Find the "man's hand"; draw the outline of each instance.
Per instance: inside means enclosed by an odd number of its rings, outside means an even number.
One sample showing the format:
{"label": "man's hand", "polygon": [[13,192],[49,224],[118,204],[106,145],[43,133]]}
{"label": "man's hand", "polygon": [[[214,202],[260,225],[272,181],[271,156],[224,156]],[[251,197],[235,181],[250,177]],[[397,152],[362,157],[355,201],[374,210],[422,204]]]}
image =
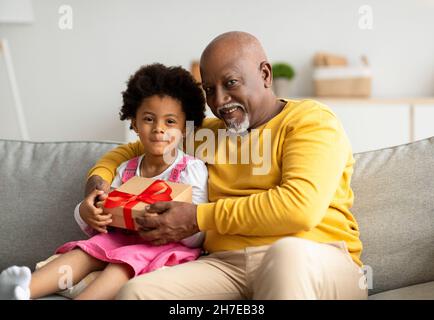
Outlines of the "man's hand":
{"label": "man's hand", "polygon": [[179,241],[200,231],[198,227],[196,215],[197,213],[197,206],[190,203],[172,201],[170,202],[160,202],[150,205],[143,217],[140,217],[135,219],[139,226],[139,235],[144,239],[155,245],[161,245],[173,242]]}
{"label": "man's hand", "polygon": [[94,189],[84,200],[80,205],[79,210],[80,215],[83,220],[91,227],[99,232],[107,233],[107,225],[112,222],[112,214],[104,214],[102,206],[103,202],[107,197],[107,194],[103,191]]}
{"label": "man's hand", "polygon": [[[110,190],[110,184],[101,177],[97,175],[92,175],[94,176],[89,177],[86,183],[85,192],[85,197],[86,197],[90,194],[96,189],[97,190],[103,190],[107,194]],[[97,200],[102,200],[100,199],[99,199]]]}

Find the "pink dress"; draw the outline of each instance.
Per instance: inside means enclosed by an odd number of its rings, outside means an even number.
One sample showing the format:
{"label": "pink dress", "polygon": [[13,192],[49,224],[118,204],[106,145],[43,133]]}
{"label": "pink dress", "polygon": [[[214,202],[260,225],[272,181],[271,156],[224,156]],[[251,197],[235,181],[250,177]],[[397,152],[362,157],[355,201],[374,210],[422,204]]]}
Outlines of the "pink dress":
{"label": "pink dress", "polygon": [[[170,266],[190,261],[197,259],[201,252],[201,248],[190,248],[180,243],[171,243],[160,246],[155,246],[145,241],[138,234],[126,234],[123,230],[115,229],[106,234],[102,233],[98,234],[86,240],[68,242],[57,249],[55,253],[64,253],[76,248],[79,248],[97,259],[111,263],[123,263],[129,265],[134,271],[135,276],[155,270],[164,266]],[[180,173],[185,168],[190,158],[185,155],[172,171],[169,180],[173,182],[178,182]],[[123,183],[135,175],[138,162],[138,158],[134,158],[129,161],[125,170],[121,177]]]}

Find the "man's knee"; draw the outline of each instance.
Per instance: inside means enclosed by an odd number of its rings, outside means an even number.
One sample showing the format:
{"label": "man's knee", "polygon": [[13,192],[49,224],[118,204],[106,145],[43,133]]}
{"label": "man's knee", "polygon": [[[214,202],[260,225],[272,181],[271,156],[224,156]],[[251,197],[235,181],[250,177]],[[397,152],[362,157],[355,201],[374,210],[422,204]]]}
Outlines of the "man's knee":
{"label": "man's knee", "polygon": [[283,259],[294,262],[297,261],[299,262],[306,259],[309,259],[311,252],[310,247],[316,244],[310,241],[294,237],[286,237],[277,241],[268,249],[267,254],[268,259]]}
{"label": "man's knee", "polygon": [[130,280],[124,285],[123,285],[117,294],[115,299],[118,300],[138,300],[143,299],[142,294],[143,283],[138,281],[137,282],[137,278],[134,278]]}
{"label": "man's knee", "polygon": [[116,300],[156,300],[179,299],[170,289],[170,285],[168,281],[164,280],[164,275],[161,274],[162,270],[158,270],[150,273],[144,274],[130,280],[123,286],[121,288],[116,296]]}
{"label": "man's knee", "polygon": [[116,300],[147,300],[164,299],[168,299],[167,294],[167,289],[164,284],[157,280],[157,278],[153,277],[153,273],[149,273],[137,277],[130,280],[121,288],[116,296]]}

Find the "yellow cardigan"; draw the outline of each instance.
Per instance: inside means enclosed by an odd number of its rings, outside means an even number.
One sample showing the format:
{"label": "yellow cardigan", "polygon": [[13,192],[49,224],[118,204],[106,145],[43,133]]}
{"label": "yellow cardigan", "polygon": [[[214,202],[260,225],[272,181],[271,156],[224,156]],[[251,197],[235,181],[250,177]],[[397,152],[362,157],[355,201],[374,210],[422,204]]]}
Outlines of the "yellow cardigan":
{"label": "yellow cardigan", "polygon": [[[197,219],[200,230],[206,231],[204,249],[210,252],[241,249],[250,246],[258,246],[270,244],[283,237],[293,236],[320,242],[345,241],[354,262],[361,266],[360,256],[362,249],[357,222],[349,210],[353,203],[353,194],[350,184],[354,161],[350,144],[339,121],[329,108],[313,100],[287,100],[284,109],[272,119],[236,142],[228,138],[222,143],[218,143],[218,129],[225,129],[224,123],[218,119],[206,119],[202,127],[210,129],[216,138],[215,149],[215,158],[211,157],[212,153],[200,152],[199,157],[208,156],[209,181],[208,190],[210,203],[198,205]],[[108,182],[112,182],[117,167],[124,161],[144,153],[143,146],[138,142],[120,146],[103,156],[89,172],[89,176],[98,175]],[[254,146],[253,138],[254,134],[259,140],[260,152],[253,161],[240,161],[243,148],[251,151],[243,154],[252,155]],[[217,158],[222,147],[227,148],[226,157]],[[238,157],[236,163],[230,162],[229,157],[234,155],[234,149]]]}

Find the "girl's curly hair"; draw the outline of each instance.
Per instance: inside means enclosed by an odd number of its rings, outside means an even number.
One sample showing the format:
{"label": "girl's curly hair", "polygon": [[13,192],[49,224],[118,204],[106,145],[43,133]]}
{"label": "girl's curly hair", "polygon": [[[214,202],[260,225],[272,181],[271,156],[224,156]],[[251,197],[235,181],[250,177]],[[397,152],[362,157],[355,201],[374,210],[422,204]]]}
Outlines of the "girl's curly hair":
{"label": "girl's curly hair", "polygon": [[132,119],[136,117],[137,110],[141,105],[144,99],[155,95],[162,96],[169,96],[181,102],[183,112],[185,113],[187,121],[193,121],[196,127],[201,126],[205,115],[205,100],[202,89],[189,72],[181,67],[167,67],[159,63],[155,63],[148,65],[142,66],[135,74],[130,77],[127,83],[127,89],[122,93],[123,99],[123,104],[119,114],[121,120]]}

